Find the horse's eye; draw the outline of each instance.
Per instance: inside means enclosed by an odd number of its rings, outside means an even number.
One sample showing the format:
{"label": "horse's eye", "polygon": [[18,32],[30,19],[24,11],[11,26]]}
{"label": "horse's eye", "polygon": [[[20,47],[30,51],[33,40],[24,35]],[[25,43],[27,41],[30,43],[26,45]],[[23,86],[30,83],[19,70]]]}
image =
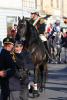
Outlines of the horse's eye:
{"label": "horse's eye", "polygon": [[23,26],[23,24],[20,24],[19,27],[22,28]]}

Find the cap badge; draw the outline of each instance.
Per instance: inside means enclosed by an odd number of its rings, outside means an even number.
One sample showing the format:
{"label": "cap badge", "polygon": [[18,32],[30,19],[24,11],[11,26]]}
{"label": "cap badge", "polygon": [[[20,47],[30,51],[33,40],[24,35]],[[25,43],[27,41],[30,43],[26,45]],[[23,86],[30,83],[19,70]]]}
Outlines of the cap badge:
{"label": "cap badge", "polygon": [[7,42],[9,42],[9,39],[7,39]]}

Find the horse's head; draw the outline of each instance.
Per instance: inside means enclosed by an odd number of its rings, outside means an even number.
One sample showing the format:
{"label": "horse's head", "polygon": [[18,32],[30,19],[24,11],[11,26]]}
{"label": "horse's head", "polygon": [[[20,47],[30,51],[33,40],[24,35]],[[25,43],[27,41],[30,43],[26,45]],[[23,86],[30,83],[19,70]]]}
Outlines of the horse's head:
{"label": "horse's head", "polygon": [[19,18],[18,22],[17,33],[18,35],[16,36],[20,38],[18,39],[21,40],[25,39],[28,43],[29,44],[30,44],[35,41],[38,41],[39,37],[39,35],[36,29],[30,22],[29,20],[28,22],[28,19],[23,17],[22,19]]}
{"label": "horse's head", "polygon": [[17,32],[21,40],[22,39],[24,38],[27,31],[27,23],[25,18],[23,17],[21,20],[19,17],[18,21]]}

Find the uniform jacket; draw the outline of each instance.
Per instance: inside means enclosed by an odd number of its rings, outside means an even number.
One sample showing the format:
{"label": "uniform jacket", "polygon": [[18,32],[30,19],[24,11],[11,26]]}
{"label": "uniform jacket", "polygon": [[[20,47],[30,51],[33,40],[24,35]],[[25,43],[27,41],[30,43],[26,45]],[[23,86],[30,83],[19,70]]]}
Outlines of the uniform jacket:
{"label": "uniform jacket", "polygon": [[[27,51],[23,51],[22,53],[18,54],[16,54],[16,66],[17,64],[20,69],[23,68],[30,70],[30,69],[34,68],[34,65],[33,65],[30,53]],[[21,86],[20,81],[17,77],[14,77],[10,79],[10,89],[14,91],[20,91],[21,90]],[[27,85],[29,81],[29,76],[28,76],[25,81],[22,82],[22,87],[25,85]]]}
{"label": "uniform jacket", "polygon": [[4,49],[2,49],[0,55],[0,70],[5,70],[7,74],[5,78],[9,78],[14,75],[15,71],[15,65],[14,61],[13,61],[9,51],[8,51]]}

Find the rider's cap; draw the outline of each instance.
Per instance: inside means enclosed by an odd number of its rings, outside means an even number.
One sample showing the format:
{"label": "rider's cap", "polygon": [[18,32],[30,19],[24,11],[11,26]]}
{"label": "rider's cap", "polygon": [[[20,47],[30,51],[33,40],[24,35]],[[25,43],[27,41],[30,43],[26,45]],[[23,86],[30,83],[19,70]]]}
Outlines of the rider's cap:
{"label": "rider's cap", "polygon": [[31,11],[31,14],[35,14],[39,16],[39,12],[35,9],[36,10]]}
{"label": "rider's cap", "polygon": [[36,15],[39,16],[39,12],[35,12]]}

